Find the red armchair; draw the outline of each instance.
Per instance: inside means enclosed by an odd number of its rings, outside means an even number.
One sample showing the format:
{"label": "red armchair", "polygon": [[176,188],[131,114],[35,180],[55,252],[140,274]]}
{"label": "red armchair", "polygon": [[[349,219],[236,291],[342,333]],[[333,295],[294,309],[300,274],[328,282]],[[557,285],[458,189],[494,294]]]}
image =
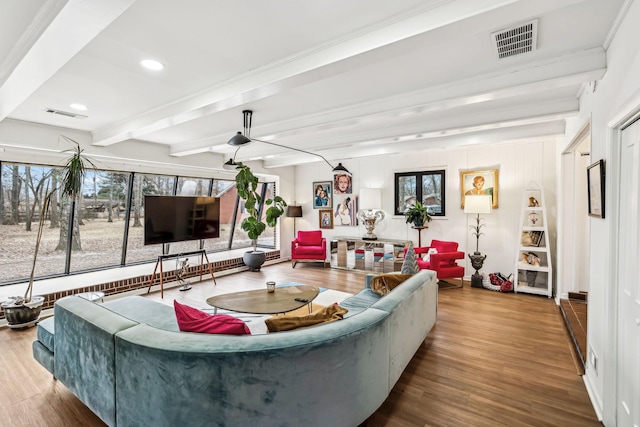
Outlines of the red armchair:
{"label": "red armchair", "polygon": [[326,240],[322,235],[322,230],[314,230],[312,231],[298,231],[298,236],[291,243],[291,250],[292,268],[295,268],[296,262],[304,260],[319,261],[323,261],[323,268],[325,267],[326,259]]}
{"label": "red armchair", "polygon": [[[465,259],[465,255],[463,251],[458,251],[458,242],[449,242],[436,240],[432,240],[430,246],[426,247],[418,247],[414,248],[416,253],[418,267],[421,269],[427,269],[435,271],[438,279],[456,278],[460,278],[462,287],[465,269],[464,266],[458,265],[455,260],[461,259]],[[430,248],[434,248],[437,252],[431,254],[428,261],[423,260],[421,257],[428,253]]]}

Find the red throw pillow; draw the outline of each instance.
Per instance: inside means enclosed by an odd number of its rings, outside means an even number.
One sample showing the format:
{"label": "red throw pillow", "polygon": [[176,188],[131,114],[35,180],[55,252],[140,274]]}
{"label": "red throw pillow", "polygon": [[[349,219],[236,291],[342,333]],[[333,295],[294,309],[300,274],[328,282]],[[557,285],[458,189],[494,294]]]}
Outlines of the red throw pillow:
{"label": "red throw pillow", "polygon": [[174,300],[174,308],[178,324],[180,331],[187,332],[193,332],[215,334],[228,334],[239,335],[252,334],[244,321],[229,315],[221,314],[211,315],[195,308],[181,304]]}

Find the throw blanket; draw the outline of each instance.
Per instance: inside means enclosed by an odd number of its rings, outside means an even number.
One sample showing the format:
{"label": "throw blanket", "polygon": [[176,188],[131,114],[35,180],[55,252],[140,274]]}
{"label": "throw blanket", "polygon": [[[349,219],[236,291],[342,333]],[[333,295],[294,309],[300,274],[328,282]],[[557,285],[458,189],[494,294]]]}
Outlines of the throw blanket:
{"label": "throw blanket", "polygon": [[391,273],[387,273],[385,274],[381,274],[371,278],[370,285],[371,290],[376,293],[382,296],[386,295],[401,283],[412,276],[407,274]]}
{"label": "throw blanket", "polygon": [[328,306],[307,315],[297,316],[293,316],[273,317],[265,320],[269,332],[285,331],[334,321],[343,319],[348,310],[336,304]]}

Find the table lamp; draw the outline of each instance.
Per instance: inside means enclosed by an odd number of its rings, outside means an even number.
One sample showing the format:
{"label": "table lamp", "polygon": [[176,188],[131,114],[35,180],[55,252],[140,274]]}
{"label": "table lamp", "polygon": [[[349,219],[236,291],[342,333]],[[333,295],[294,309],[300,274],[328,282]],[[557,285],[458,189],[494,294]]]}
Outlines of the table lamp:
{"label": "table lamp", "polygon": [[487,214],[491,213],[492,201],[492,195],[465,195],[464,213],[469,214],[476,214],[476,225],[471,225],[470,228],[473,232],[472,234],[476,236],[476,251],[472,254],[468,254],[475,272],[471,278],[471,286],[482,288],[482,276],[479,272],[483,265],[486,255],[483,256],[479,251],[479,238],[483,233],[480,232],[481,228],[486,224],[480,224],[480,214]]}

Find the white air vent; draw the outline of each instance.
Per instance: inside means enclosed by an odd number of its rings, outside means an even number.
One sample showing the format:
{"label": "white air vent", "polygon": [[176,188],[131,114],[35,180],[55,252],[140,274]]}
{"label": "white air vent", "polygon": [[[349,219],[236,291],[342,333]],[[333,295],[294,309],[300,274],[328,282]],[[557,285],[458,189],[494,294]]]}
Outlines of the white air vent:
{"label": "white air vent", "polygon": [[537,19],[531,21],[504,29],[493,33],[491,35],[494,46],[497,52],[498,58],[504,58],[517,55],[535,50],[537,43]]}
{"label": "white air vent", "polygon": [[84,119],[88,117],[88,116],[83,115],[75,113],[65,111],[49,108],[45,110],[45,112],[57,115],[80,119]]}

